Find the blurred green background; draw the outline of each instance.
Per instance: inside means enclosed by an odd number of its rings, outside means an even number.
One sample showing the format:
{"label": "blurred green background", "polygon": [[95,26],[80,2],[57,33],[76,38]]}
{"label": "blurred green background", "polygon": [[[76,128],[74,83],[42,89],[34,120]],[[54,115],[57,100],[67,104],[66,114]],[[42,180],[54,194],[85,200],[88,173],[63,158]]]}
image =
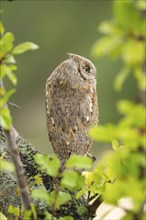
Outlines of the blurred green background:
{"label": "blurred green background", "polygon": [[[98,25],[104,20],[109,20],[112,16],[112,0],[81,1],[71,1],[29,0],[18,0],[11,2],[2,2],[2,20],[7,31],[11,31],[15,36],[15,44],[27,41],[31,41],[39,45],[39,50],[26,53],[18,57],[17,62],[18,69],[16,73],[18,77],[18,82],[17,91],[10,100],[22,108],[19,109],[11,108],[13,117],[13,123],[16,128],[21,134],[35,145],[43,152],[48,153],[52,153],[52,149],[49,143],[46,126],[45,111],[45,86],[46,80],[53,70],[63,61],[68,58],[67,53],[68,52],[76,53],[91,59],[97,68],[97,90],[99,103],[100,119],[100,124],[114,122],[116,123],[119,117],[116,108],[116,103],[119,98],[127,99],[126,98],[136,99],[136,88],[134,80],[130,76],[127,81],[122,92],[116,93],[113,88],[113,81],[115,76],[121,69],[122,63],[118,61],[114,62],[108,59],[104,59],[98,60],[91,56],[91,50],[96,40],[101,37],[97,30]],[[95,143],[92,149],[92,152],[99,157],[101,151],[108,147],[99,143]],[[10,87],[9,83],[5,82],[7,87]]]}

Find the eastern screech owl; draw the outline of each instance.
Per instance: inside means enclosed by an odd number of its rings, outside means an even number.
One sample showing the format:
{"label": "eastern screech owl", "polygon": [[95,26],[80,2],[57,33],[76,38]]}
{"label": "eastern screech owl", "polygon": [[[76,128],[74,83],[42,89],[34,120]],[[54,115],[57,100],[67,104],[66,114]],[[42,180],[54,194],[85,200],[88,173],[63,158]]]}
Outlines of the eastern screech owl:
{"label": "eastern screech owl", "polygon": [[87,154],[92,144],[92,140],[88,136],[88,130],[90,126],[97,125],[98,121],[98,109],[96,89],[96,69],[92,62],[85,58],[78,55],[69,53],[69,59],[60,64],[52,73],[47,80],[46,85],[46,115],[48,132],[50,141],[52,144],[54,151],[62,162],[69,158],[71,154],[78,154],[83,155]]}

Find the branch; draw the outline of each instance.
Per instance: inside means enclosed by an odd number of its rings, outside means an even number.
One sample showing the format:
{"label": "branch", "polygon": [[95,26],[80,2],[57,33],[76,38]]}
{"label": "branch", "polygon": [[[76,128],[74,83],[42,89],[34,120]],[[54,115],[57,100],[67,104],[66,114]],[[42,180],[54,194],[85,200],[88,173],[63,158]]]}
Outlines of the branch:
{"label": "branch", "polygon": [[9,152],[14,165],[16,174],[17,182],[19,188],[22,201],[22,203],[24,207],[25,210],[27,210],[31,209],[30,203],[31,203],[30,195],[29,192],[25,177],[25,175],[19,152],[16,142],[16,138],[15,129],[11,126],[9,130],[5,130],[5,134],[8,142],[8,150]]}
{"label": "branch", "polygon": [[[56,187],[56,183],[54,183],[52,177],[41,171],[38,166],[35,162],[34,157],[39,152],[37,148],[27,140],[20,136],[18,132],[14,129],[16,140],[17,145],[19,149],[21,160],[23,164],[28,185],[31,193],[32,190],[40,188],[44,189],[50,192]],[[17,186],[17,181],[14,173],[7,170],[0,170],[0,185],[2,189],[0,199],[0,204],[1,210],[3,214],[11,219],[15,218],[8,212],[8,208],[11,204],[16,207],[21,208],[21,202],[20,197],[18,193]],[[71,200],[66,204],[61,206],[56,212],[57,218],[66,216],[68,215],[73,217],[73,219],[83,220],[89,220],[93,214],[89,213],[86,199],[83,197],[79,199],[76,199],[76,195],[73,193],[71,193]],[[37,213],[39,219],[43,219],[46,211],[52,214],[52,212],[46,203],[39,200],[33,200]],[[4,159],[11,162],[11,159],[7,151],[7,147],[8,143],[4,140],[4,141],[0,140],[0,152]],[[41,184],[36,182],[36,175],[39,175],[42,180]]]}

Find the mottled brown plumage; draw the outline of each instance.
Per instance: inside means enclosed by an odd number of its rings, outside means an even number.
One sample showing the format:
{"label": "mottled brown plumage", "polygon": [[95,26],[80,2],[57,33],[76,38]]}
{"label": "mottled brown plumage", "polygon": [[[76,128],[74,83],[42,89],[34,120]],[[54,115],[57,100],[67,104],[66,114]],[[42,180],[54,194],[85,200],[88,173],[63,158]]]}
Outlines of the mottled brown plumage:
{"label": "mottled brown plumage", "polygon": [[88,131],[89,127],[98,123],[98,110],[96,88],[96,69],[92,62],[85,58],[75,54],[69,54],[69,59],[60,64],[52,73],[47,80],[46,85],[46,111],[47,125],[50,142],[51,142],[55,153],[56,153],[61,161],[65,161],[72,154],[78,154],[83,155],[87,154],[92,144],[92,140],[88,136]]}

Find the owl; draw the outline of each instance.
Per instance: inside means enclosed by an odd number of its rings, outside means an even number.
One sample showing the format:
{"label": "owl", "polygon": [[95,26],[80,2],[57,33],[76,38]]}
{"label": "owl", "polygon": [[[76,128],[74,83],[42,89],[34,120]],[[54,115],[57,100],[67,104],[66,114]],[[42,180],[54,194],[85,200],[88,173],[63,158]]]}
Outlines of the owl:
{"label": "owl", "polygon": [[89,60],[81,56],[75,54],[69,53],[69,59],[61,63],[52,73],[49,77],[46,82],[46,116],[49,139],[53,147],[54,152],[58,157],[62,161],[66,161],[72,154],[87,155],[92,145],[92,141],[88,135],[88,129],[92,126],[98,124],[98,108],[96,88],[96,69],[93,63]]}

